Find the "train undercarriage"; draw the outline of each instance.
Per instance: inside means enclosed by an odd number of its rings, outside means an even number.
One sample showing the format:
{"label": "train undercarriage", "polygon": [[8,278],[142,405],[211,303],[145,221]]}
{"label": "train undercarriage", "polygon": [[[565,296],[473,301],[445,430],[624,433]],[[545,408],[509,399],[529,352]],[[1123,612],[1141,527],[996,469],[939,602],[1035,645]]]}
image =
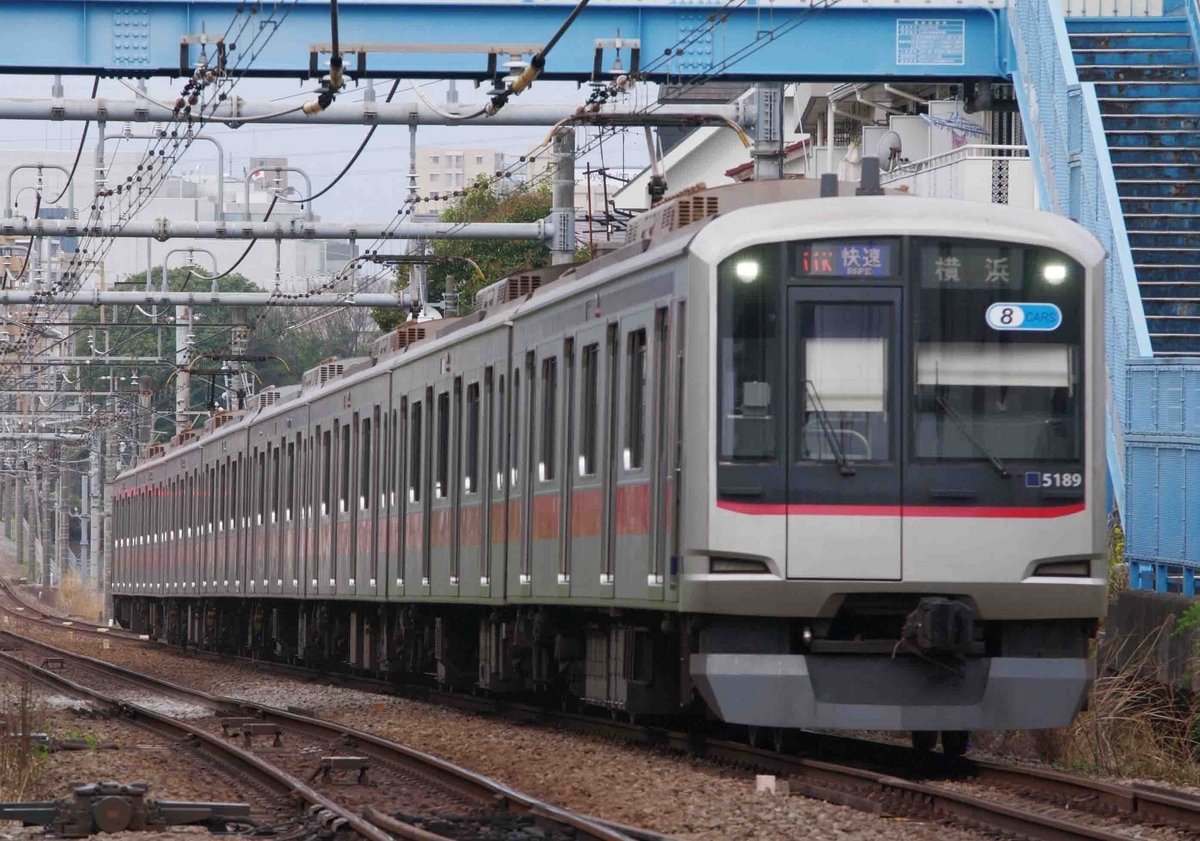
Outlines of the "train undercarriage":
{"label": "train undercarriage", "polygon": [[640,611],[595,612],[538,607],[494,609],[484,606],[216,598],[208,599],[144,599],[116,597],[115,612],[119,625],[174,646],[401,682],[436,686],[450,690],[537,699],[563,707],[586,706],[605,708],[629,718],[678,714],[693,698],[684,657],[692,624],[677,614]]}

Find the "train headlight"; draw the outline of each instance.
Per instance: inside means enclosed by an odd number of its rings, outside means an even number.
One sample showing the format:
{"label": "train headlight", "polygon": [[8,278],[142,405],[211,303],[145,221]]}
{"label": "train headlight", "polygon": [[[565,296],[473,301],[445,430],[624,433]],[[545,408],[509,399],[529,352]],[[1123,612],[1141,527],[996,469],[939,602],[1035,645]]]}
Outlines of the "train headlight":
{"label": "train headlight", "polygon": [[758,279],[760,271],[760,266],[758,262],[753,260],[743,260],[735,263],[735,274],[738,279],[745,283],[751,283]]}
{"label": "train headlight", "polygon": [[1046,265],[1043,269],[1043,277],[1045,281],[1052,285],[1058,285],[1064,282],[1067,278],[1067,267],[1063,264],[1054,263]]}
{"label": "train headlight", "polygon": [[767,574],[769,570],[766,563],[760,560],[722,557],[711,557],[710,562],[710,574]]}
{"label": "train headlight", "polygon": [[1085,560],[1051,562],[1039,564],[1035,569],[1034,576],[1062,577],[1090,577],[1091,571],[1090,561]]}

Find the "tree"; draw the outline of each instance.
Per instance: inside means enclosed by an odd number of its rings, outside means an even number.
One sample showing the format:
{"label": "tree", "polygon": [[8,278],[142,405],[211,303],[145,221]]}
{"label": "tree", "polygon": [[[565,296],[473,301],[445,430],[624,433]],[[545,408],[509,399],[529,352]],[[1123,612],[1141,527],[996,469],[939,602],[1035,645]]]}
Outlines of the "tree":
{"label": "tree", "polygon": [[[245,366],[255,381],[255,392],[267,387],[298,383],[304,372],[329,356],[355,356],[377,335],[374,325],[362,309],[292,308],[248,308],[245,321],[251,328],[245,355],[267,358]],[[91,355],[90,343],[94,341],[97,350],[116,356],[156,357],[160,351],[167,363],[137,367],[138,388],[152,391],[152,407],[158,414],[152,428],[161,437],[174,434],[174,380],[175,326],[160,309],[157,326],[141,308],[129,306],[105,306],[105,322],[111,326],[96,329],[80,328],[75,340],[77,355]],[[193,368],[200,371],[221,368],[222,356],[228,356],[234,315],[227,307],[199,307],[194,310]],[[204,270],[181,267],[168,271],[168,287],[174,291],[208,289],[212,284]],[[110,369],[102,364],[82,367],[81,389],[108,391]],[[213,375],[192,376],[190,405],[193,411],[208,405],[213,387]],[[130,393],[133,368],[125,366],[111,370],[119,379],[116,390],[122,406],[129,408],[136,402]],[[216,282],[220,292],[262,292],[261,288],[240,274],[233,274]],[[99,309],[88,306],[79,308],[73,320],[78,324],[99,322]],[[132,276],[127,283],[135,290],[145,285],[145,272]],[[155,269],[151,276],[152,288],[161,289],[162,269]],[[219,375],[216,379],[216,397],[223,396]]]}
{"label": "tree", "polygon": [[[530,240],[435,240],[431,249],[436,256],[469,258],[479,266],[485,278],[480,279],[473,268],[463,261],[452,261],[427,268],[428,297],[431,302],[441,301],[447,277],[454,277],[460,312],[469,312],[473,307],[475,293],[484,287],[526,266],[541,268],[549,263],[549,252],[544,244]],[[481,176],[459,197],[453,200],[440,215],[440,220],[447,222],[533,222],[546,218],[551,212],[552,196],[550,185],[543,183],[535,186],[504,184],[500,190],[491,179]],[[387,332],[396,328],[404,319],[405,312],[400,309],[375,309],[373,316],[380,329]],[[397,272],[396,289],[401,291],[408,282],[408,267],[400,265]]]}

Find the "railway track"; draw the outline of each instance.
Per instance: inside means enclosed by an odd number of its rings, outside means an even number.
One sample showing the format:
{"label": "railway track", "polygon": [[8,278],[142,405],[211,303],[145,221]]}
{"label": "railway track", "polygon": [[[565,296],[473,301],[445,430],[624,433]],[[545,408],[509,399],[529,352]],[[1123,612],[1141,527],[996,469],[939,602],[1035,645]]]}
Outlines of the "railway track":
{"label": "railway track", "polygon": [[[415,841],[429,841],[470,836],[471,827],[533,820],[547,839],[587,839],[591,841],[661,841],[663,835],[619,827],[546,804],[489,779],[419,751],[363,731],[288,710],[210,694],[104,662],[4,630],[0,635],[16,652],[0,652],[5,664],[41,682],[95,700],[113,711],[145,718],[216,751],[224,748],[234,760],[267,777],[284,793],[298,796],[310,809],[322,810],[364,838],[381,841],[393,836]],[[152,702],[135,703],[114,694],[121,691],[115,682],[132,691],[210,709],[211,717],[185,722],[154,710]],[[38,660],[61,660],[75,679],[37,665]],[[324,792],[310,785],[320,775],[327,784]],[[229,741],[240,731],[248,749]],[[314,772],[308,780],[299,773],[302,769]],[[403,812],[404,821],[392,816]]]}
{"label": "railway track", "polygon": [[[938,754],[921,755],[906,747],[826,734],[806,734],[805,754],[847,758],[837,763],[753,747],[740,741],[549,710],[545,708],[417,687],[403,687],[369,678],[325,674],[320,677],[338,685],[429,700],[469,711],[540,721],[570,731],[704,755],[716,761],[786,777],[791,792],[871,812],[923,819],[945,820],[1012,836],[1059,841],[1070,839],[1117,841],[1130,838],[1128,827],[1159,826],[1186,837],[1200,831],[1200,800],[1152,787],[1116,785],[1047,769],[1019,767],[979,760],[946,760]],[[315,677],[312,669],[253,661],[257,667],[284,675]],[[54,618],[40,623],[63,631],[60,619]],[[988,790],[990,796],[980,796],[978,789]],[[1102,824],[1118,821],[1117,829]]]}

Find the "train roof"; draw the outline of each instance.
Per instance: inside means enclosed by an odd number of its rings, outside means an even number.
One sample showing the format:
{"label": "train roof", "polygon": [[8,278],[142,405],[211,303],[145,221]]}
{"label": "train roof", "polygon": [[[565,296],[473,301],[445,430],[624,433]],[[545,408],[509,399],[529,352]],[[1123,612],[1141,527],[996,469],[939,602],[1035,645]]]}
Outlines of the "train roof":
{"label": "train roof", "polygon": [[[904,191],[887,191],[881,196],[853,196],[854,184],[840,184],[840,197],[820,198],[820,183],[805,178],[740,183],[711,188],[700,185],[670,197],[629,222],[626,244],[586,263],[540,269],[525,268],[479,292],[476,298],[479,309],[465,316],[420,323],[408,322],[377,341],[371,356],[347,360],[329,359],[305,374],[301,384],[267,389],[255,396],[247,410],[214,414],[203,431],[191,430],[152,450],[151,457],[116,477],[122,480],[154,468],[164,457],[186,455],[265,420],[290,412],[301,398],[309,402],[435,352],[452,341],[507,326],[513,320],[612,279],[675,258],[687,250],[712,263],[746,247],[767,241],[844,235],[849,224],[863,235],[934,235],[946,233],[945,219],[954,219],[954,236],[984,239],[1001,239],[1058,248],[1089,267],[1100,263],[1107,254],[1098,240],[1071,220],[1054,214],[990,203],[905,196]],[[811,213],[813,199],[820,199],[820,211]]]}

